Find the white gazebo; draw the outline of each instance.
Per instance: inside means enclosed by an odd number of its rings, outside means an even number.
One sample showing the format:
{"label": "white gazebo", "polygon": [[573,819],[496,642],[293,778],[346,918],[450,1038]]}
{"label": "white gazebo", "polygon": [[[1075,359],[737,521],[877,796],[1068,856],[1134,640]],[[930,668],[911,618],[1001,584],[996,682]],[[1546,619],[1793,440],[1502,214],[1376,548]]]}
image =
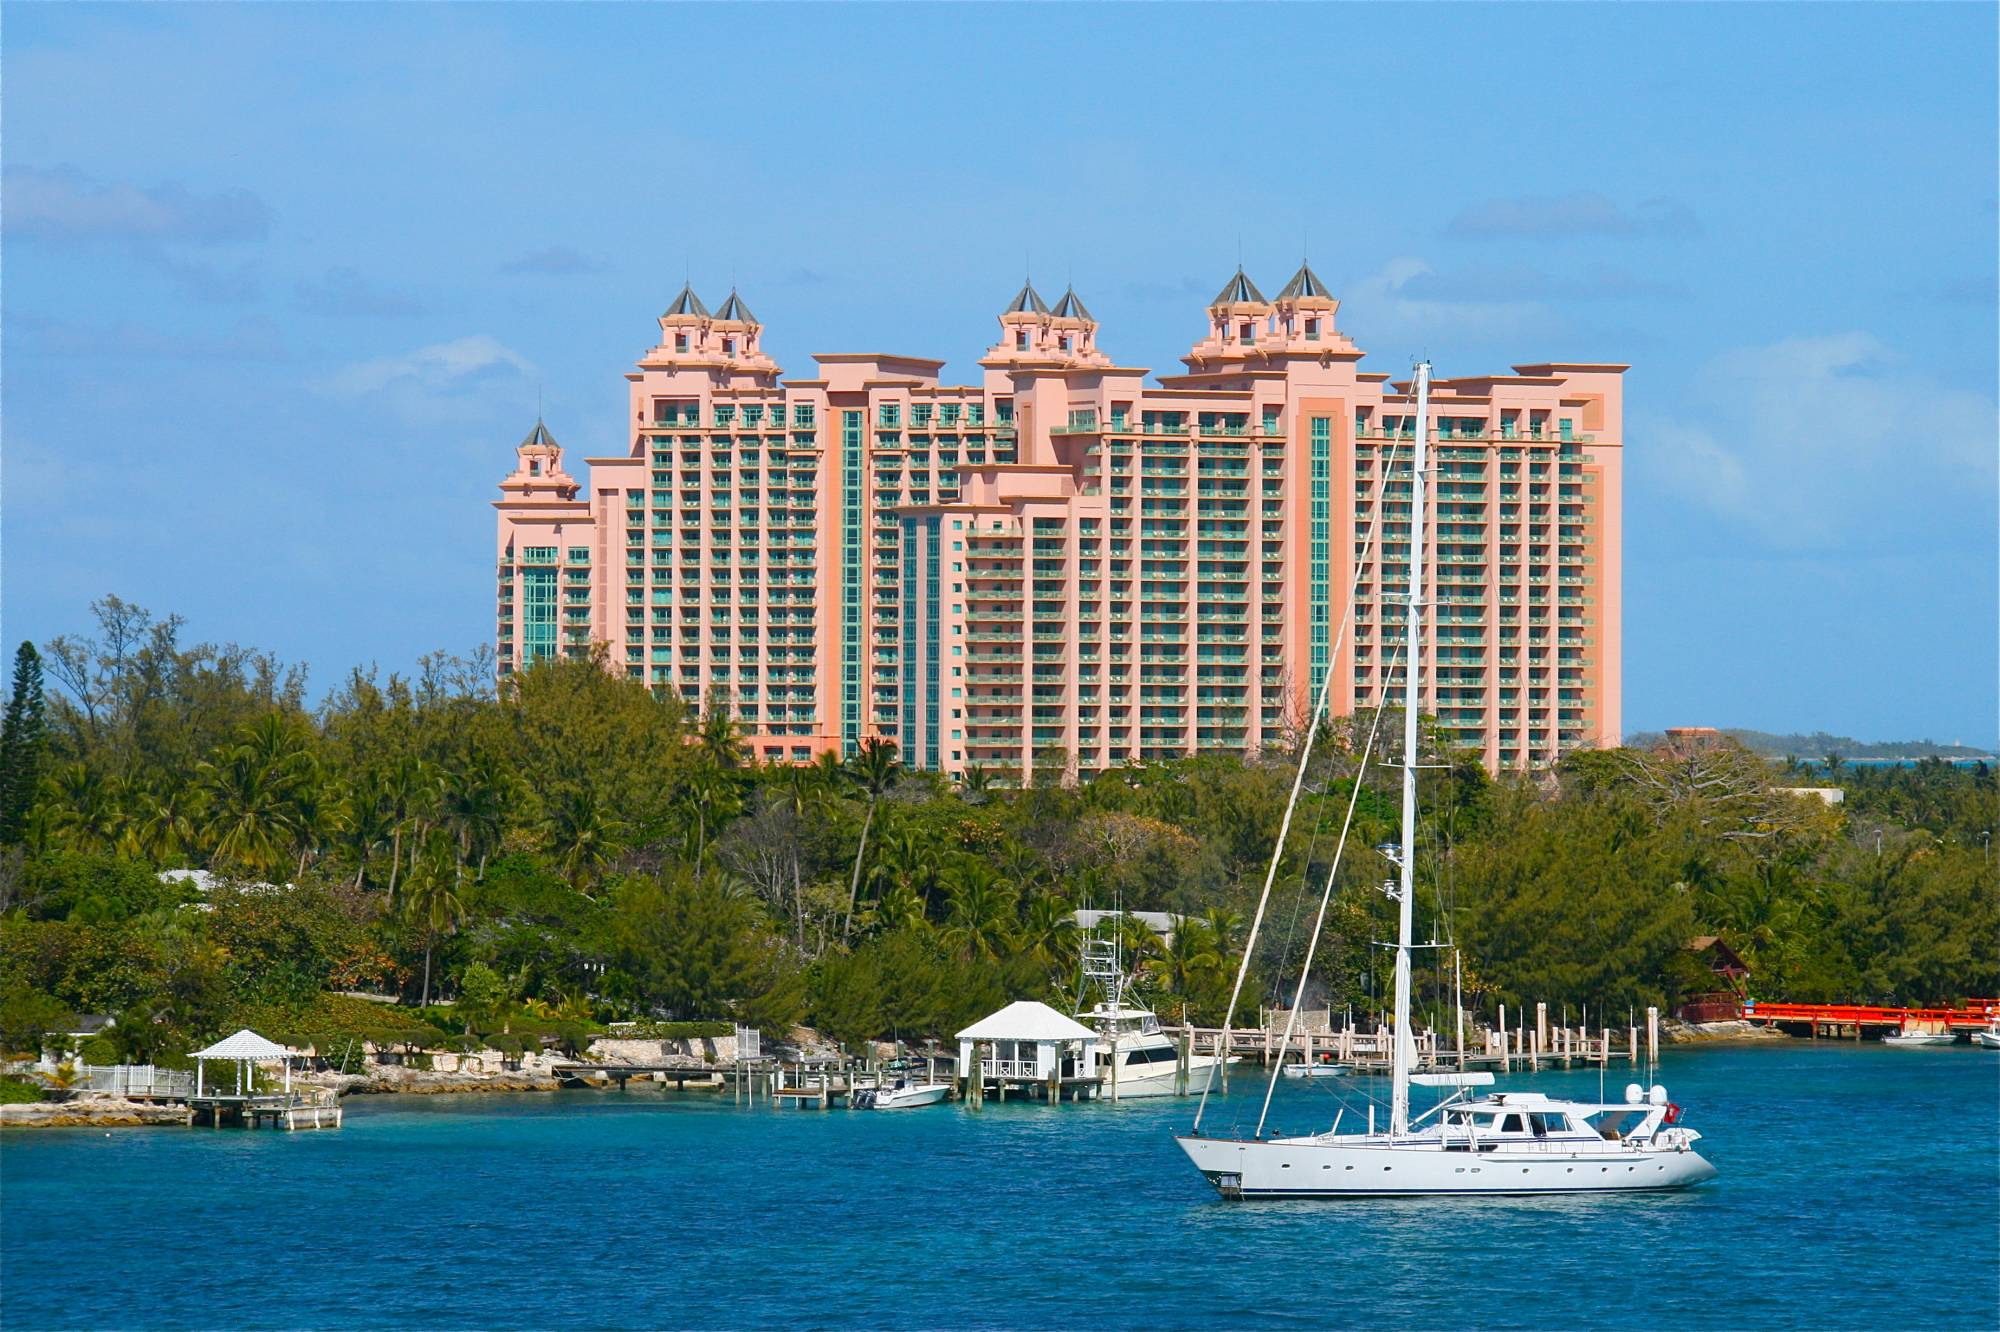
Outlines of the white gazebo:
{"label": "white gazebo", "polygon": [[973,1075],[976,1046],[990,1046],[990,1055],[979,1058],[978,1074],[987,1081],[1048,1083],[1052,1078],[1095,1080],[1095,1032],[1045,1004],[1034,1001],[1017,1001],[956,1034],[959,1045],[958,1073],[962,1079]]}
{"label": "white gazebo", "polygon": [[230,1095],[219,1090],[206,1090],[206,1063],[210,1061],[235,1063],[236,1067],[235,1097],[246,1098],[255,1095],[253,1067],[261,1063],[280,1062],[284,1069],[284,1091],[288,1097],[291,1090],[291,1061],[295,1056],[294,1052],[248,1029],[241,1030],[204,1049],[190,1054],[197,1064],[196,1098]]}

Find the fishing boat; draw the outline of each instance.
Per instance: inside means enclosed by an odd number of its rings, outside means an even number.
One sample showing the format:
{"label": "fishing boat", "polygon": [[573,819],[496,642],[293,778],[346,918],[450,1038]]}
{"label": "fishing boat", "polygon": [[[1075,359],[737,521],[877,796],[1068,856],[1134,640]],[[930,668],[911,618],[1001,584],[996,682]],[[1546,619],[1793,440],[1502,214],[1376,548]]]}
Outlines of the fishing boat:
{"label": "fishing boat", "polygon": [[1166,1095],[1184,1092],[1198,1079],[1205,1078],[1217,1060],[1211,1054],[1183,1056],[1181,1048],[1162,1026],[1155,1012],[1130,1000],[1131,979],[1125,971],[1121,945],[1113,928],[1105,935],[1094,931],[1080,942],[1081,993],[1100,995],[1098,1002],[1075,1015],[1078,1021],[1096,1032],[1095,1065],[1103,1071],[1103,1094],[1108,1097]]}
{"label": "fishing boat", "polygon": [[1906,1025],[1898,1031],[1885,1035],[1882,1039],[1883,1045],[1899,1048],[1919,1048],[1953,1045],[1956,1041],[1956,1034],[1948,1029],[1932,1030]]}
{"label": "fishing boat", "polygon": [[1976,1029],[1970,1033],[1971,1042],[1976,1046],[1987,1048],[2000,1049],[2000,1020],[1996,1020],[1986,1028]]}
{"label": "fishing boat", "polygon": [[[1363,1131],[1340,1132],[1344,1108],[1327,1131],[1299,1136],[1264,1136],[1273,1079],[1254,1132],[1248,1137],[1211,1136],[1200,1131],[1210,1089],[1205,1086],[1192,1129],[1176,1139],[1193,1164],[1224,1199],[1602,1193],[1685,1188],[1716,1176],[1716,1169],[1693,1148],[1702,1135],[1687,1125],[1663,1086],[1630,1085],[1618,1102],[1576,1102],[1521,1092],[1473,1091],[1494,1085],[1490,1072],[1416,1073],[1411,1006],[1411,963],[1417,839],[1418,721],[1423,605],[1430,365],[1418,362],[1411,391],[1415,401],[1406,635],[1400,654],[1404,673],[1400,871],[1395,957],[1391,1097],[1387,1127],[1378,1132],[1372,1105]],[[1295,778],[1226,1014],[1235,1012],[1335,673],[1328,669],[1303,744]],[[1303,992],[1362,784],[1357,780],[1308,949],[1299,984]],[[1412,1086],[1445,1093],[1430,1109],[1411,1115]],[[1383,714],[1379,708],[1360,761],[1366,768]]]}

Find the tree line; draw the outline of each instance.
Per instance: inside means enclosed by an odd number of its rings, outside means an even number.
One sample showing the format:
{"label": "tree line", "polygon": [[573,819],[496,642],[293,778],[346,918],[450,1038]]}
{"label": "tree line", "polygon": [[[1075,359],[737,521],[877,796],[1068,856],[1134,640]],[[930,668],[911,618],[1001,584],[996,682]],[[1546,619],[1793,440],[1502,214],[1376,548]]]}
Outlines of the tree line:
{"label": "tree line", "polygon": [[[182,623],[110,597],[94,605],[95,632],[20,647],[0,740],[0,1040],[18,1045],[83,1013],[112,1013],[120,1057],[167,1058],[252,1017],[282,1032],[397,1026],[484,1040],[627,1018],[744,1020],[774,1031],[807,1021],[840,1040],[940,1038],[1013,998],[1079,1003],[1077,907],[1172,912],[1176,927],[1157,934],[1129,915],[1117,924],[1146,1001],[1169,1018],[1219,1022],[1290,789],[1297,754],[1206,755],[1011,790],[975,768],[957,783],[906,766],[887,739],[801,766],[752,763],[725,711],[697,712],[587,661],[542,663],[494,688],[490,658],[430,655],[409,676],[358,669],[312,706],[299,669],[236,645],[184,644]],[[1759,998],[1926,1002],[2000,993],[2000,930],[1991,890],[1994,774],[1940,764],[1838,773],[1844,806],[1785,789],[1816,784],[1728,743],[1575,753],[1554,772],[1494,777],[1425,726],[1419,914],[1423,929],[1460,945],[1468,1007],[1547,1000],[1612,1011],[1718,988],[1687,943],[1720,935],[1749,961]],[[1393,912],[1377,847],[1400,837],[1395,751],[1360,762],[1368,717],[1327,723],[1311,765],[1238,1021],[1292,997],[1319,895],[1331,875],[1334,892],[1306,1001],[1369,1012],[1382,1006]],[[1454,984],[1439,949],[1422,968],[1420,1006],[1438,1014]],[[1336,869],[1335,848],[1351,797],[1356,823]],[[356,996],[393,997],[400,1020]]]}

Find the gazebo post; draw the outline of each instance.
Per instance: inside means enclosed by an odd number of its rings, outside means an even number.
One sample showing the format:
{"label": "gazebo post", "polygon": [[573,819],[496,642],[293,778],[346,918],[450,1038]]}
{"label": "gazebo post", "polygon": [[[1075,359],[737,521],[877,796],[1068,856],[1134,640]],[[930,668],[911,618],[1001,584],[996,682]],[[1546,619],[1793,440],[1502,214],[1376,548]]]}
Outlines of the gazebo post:
{"label": "gazebo post", "polygon": [[203,1086],[205,1069],[205,1060],[197,1058],[197,1079],[196,1094],[197,1098],[203,1097],[204,1092]]}

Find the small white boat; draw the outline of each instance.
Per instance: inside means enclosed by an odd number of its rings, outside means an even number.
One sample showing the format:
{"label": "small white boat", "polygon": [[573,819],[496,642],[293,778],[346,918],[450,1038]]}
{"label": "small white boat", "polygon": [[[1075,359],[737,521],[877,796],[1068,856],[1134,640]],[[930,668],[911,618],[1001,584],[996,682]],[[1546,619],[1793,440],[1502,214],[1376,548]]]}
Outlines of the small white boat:
{"label": "small white boat", "polygon": [[1974,1045],[1987,1048],[2000,1049],[2000,1022],[1986,1028],[1974,1030],[1971,1034],[1971,1041]]}
{"label": "small white boat", "polygon": [[855,1108],[891,1109],[916,1107],[936,1104],[945,1100],[951,1089],[950,1083],[933,1081],[927,1071],[913,1060],[894,1060],[884,1065],[875,1088],[862,1088],[856,1093]]}
{"label": "small white boat", "polygon": [[1956,1043],[1956,1034],[1950,1030],[1929,1031],[1905,1027],[1900,1031],[1882,1037],[1883,1045],[1901,1048],[1947,1046]]}
{"label": "small white boat", "polygon": [[1283,1076],[1290,1078],[1312,1079],[1344,1076],[1352,1070],[1348,1064],[1330,1061],[1316,1061],[1311,1063],[1302,1062],[1284,1064],[1281,1069]]}

